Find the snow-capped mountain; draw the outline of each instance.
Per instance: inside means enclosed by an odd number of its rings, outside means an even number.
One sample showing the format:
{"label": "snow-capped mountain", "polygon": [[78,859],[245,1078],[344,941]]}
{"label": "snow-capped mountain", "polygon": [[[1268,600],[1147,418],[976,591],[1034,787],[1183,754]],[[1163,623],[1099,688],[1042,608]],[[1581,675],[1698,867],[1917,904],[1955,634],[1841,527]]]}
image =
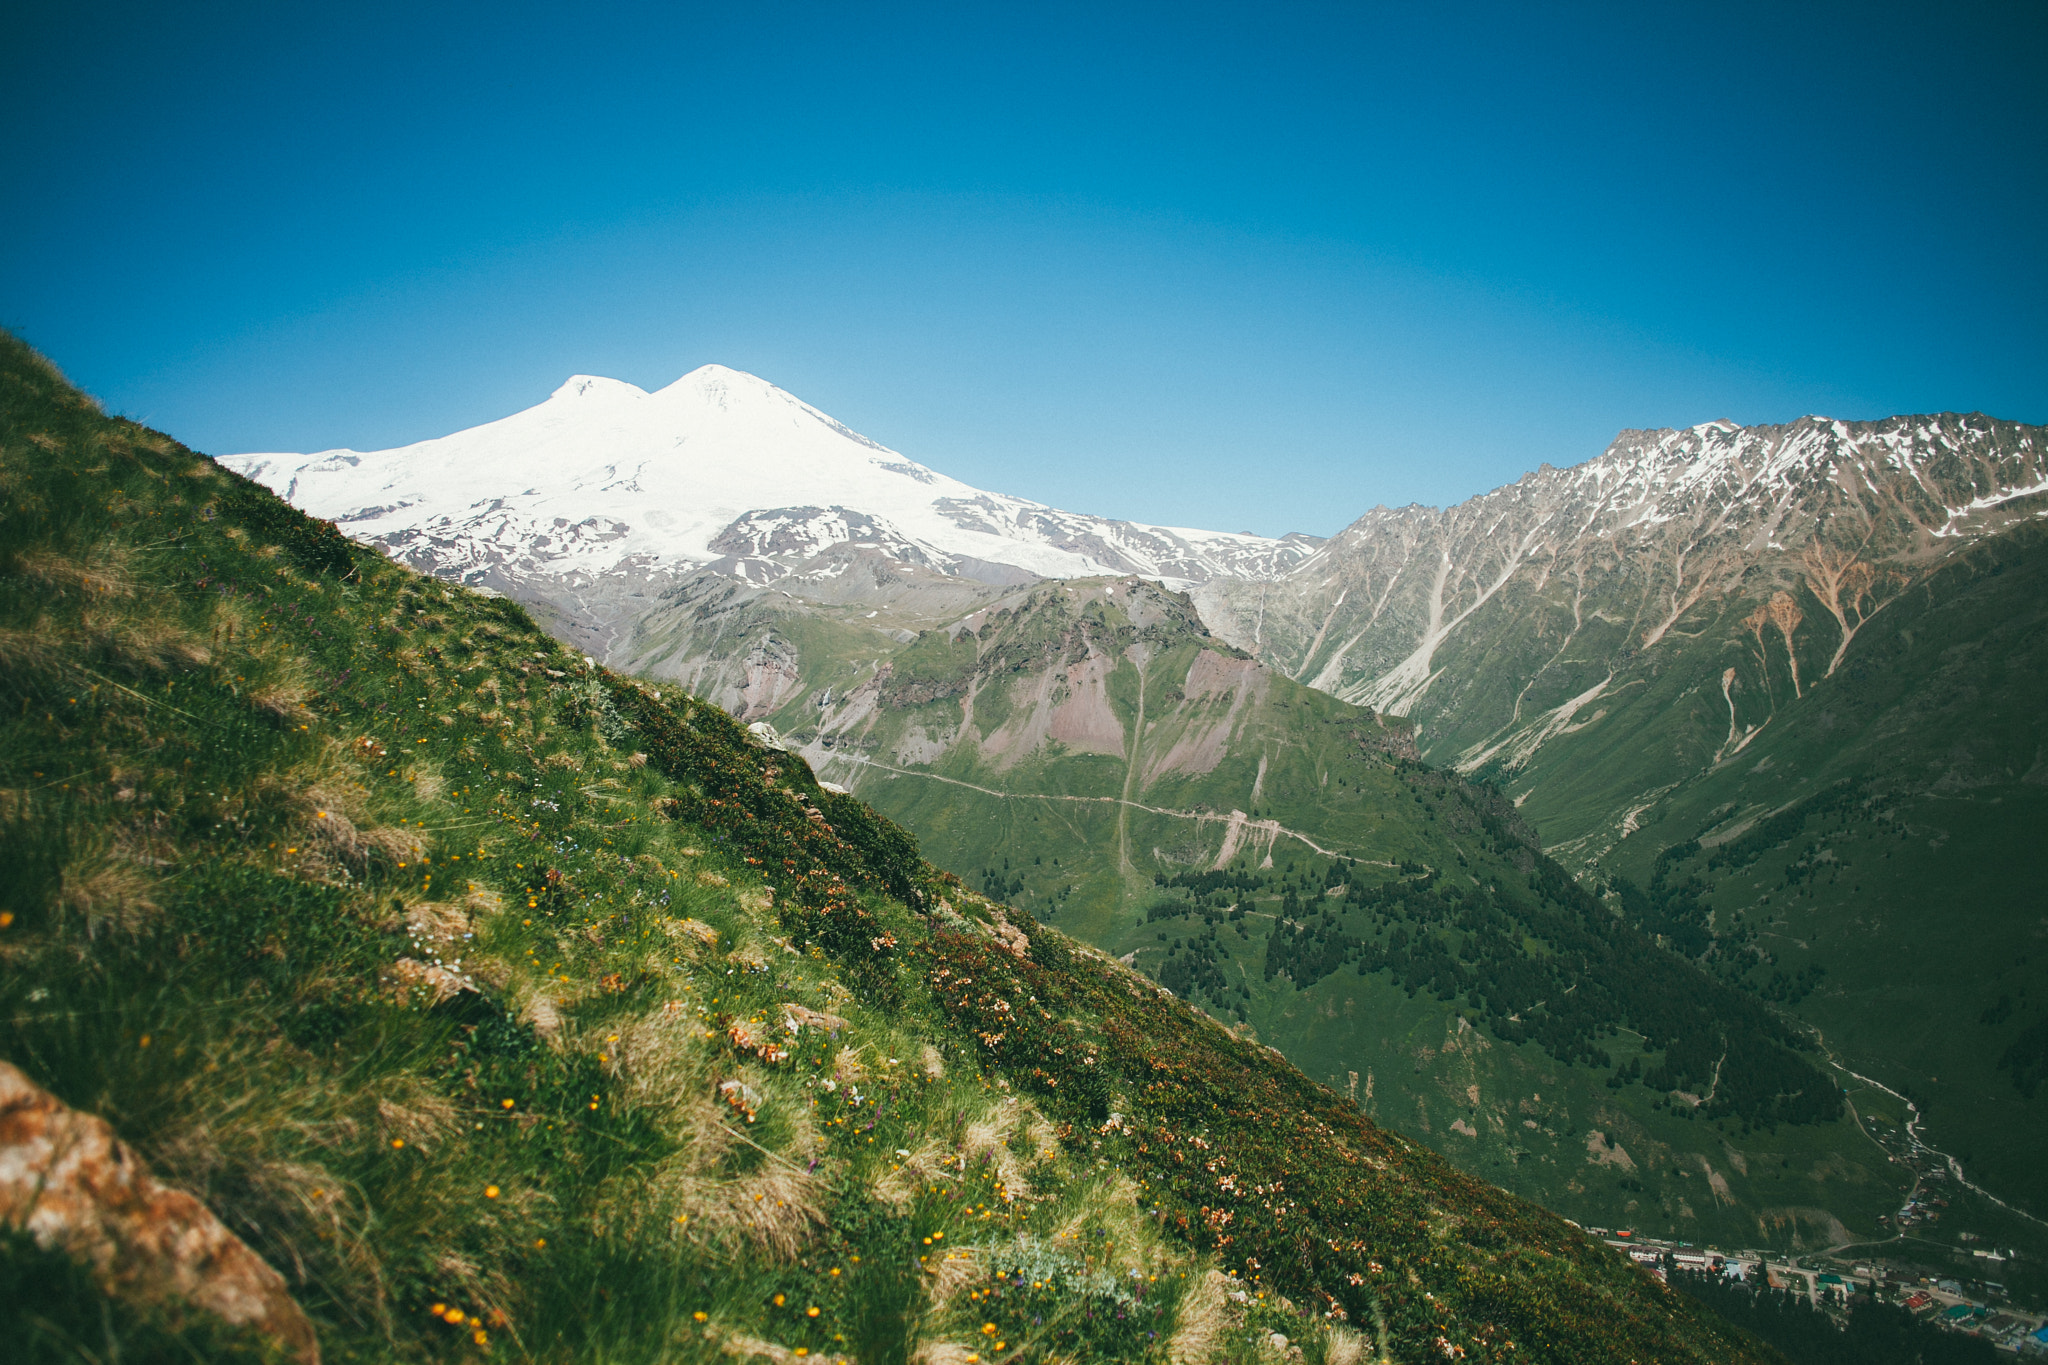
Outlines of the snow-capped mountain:
{"label": "snow-capped mountain", "polygon": [[[1415,720],[1424,758],[1504,781],[1547,837],[1592,862],[1724,766],[1751,763],[1800,716],[1845,706],[1879,674],[1896,681],[1933,676],[1935,654],[1912,655],[1931,608],[1984,568],[1973,555],[2030,555],[2048,516],[2048,429],[1971,414],[1940,414],[1855,422],[1818,417],[1754,428],[1721,421],[1678,430],[1625,431],[1597,458],[1567,469],[1545,468],[1450,508],[1373,508],[1277,582],[1210,581],[1193,592],[1209,628],[1298,680],[1342,698]],[[1934,773],[1969,768],[1945,750],[1927,757]]]}
{"label": "snow-capped mountain", "polygon": [[1145,525],[1068,512],[966,485],[875,443],[761,378],[709,364],[652,393],[618,380],[576,375],[537,406],[492,423],[390,451],[231,455],[221,462],[418,568],[511,591],[616,576],[683,573],[708,567],[757,583],[774,581],[802,561],[838,546],[858,546],[947,575],[996,583],[1134,572],[1179,587],[1225,575],[1243,578],[1273,577],[1312,551],[1318,541]]}

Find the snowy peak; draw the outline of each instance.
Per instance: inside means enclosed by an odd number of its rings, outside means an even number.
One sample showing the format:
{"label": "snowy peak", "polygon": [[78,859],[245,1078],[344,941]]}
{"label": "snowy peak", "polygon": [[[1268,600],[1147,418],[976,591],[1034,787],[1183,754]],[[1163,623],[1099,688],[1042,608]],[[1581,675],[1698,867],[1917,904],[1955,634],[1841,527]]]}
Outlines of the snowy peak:
{"label": "snowy peak", "polygon": [[[1949,412],[1857,423],[1813,415],[1788,424],[1746,427],[1723,421],[1659,431],[1623,431],[1599,457],[1567,469],[1546,468],[1449,508],[1374,508],[1287,574],[1281,594],[1214,581],[1197,592],[1214,630],[1302,679],[1342,697],[1437,724],[1461,735],[1460,763],[1527,762],[1540,746],[1592,724],[1604,710],[1594,704],[1631,660],[1665,657],[1721,620],[1796,591],[1835,624],[1840,648],[1817,662],[1833,670],[1863,619],[1964,545],[2048,515],[2048,460],[2042,427]],[[1472,675],[1517,652],[1556,659],[1554,707],[1542,724],[1525,721],[1519,702],[1497,717],[1466,695]]]}
{"label": "snowy peak", "polygon": [[665,399],[680,402],[695,402],[723,408],[752,399],[779,399],[802,406],[793,396],[754,375],[717,364],[707,364],[689,372],[656,392]]}
{"label": "snowy peak", "polygon": [[463,432],[387,451],[232,455],[223,462],[416,567],[517,591],[518,585],[712,569],[767,582],[831,545],[863,545],[905,564],[982,579],[1138,573],[1184,586],[1223,575],[1271,577],[1302,559],[1316,542],[1141,525],[1069,512],[970,487],[871,440],[760,377],[716,364],[699,367],[654,392],[601,376],[573,375],[535,407]]}
{"label": "snowy peak", "polygon": [[1783,527],[1800,538],[1814,519],[1840,515],[1905,531],[1908,539],[1894,553],[1925,552],[1947,537],[1993,533],[2010,522],[2007,514],[1983,515],[2041,490],[2048,465],[2035,428],[1973,414],[1949,413],[1854,422],[1811,415],[1790,423],[1744,427],[1725,420],[1676,429],[1622,431],[1599,457],[1565,469],[1548,466],[1451,508],[1374,509],[1331,541],[1329,547],[1375,539],[1394,522],[1419,527],[1484,527],[1506,514],[1538,517],[1543,540],[1598,537],[1676,520],[1688,525]]}
{"label": "snowy peak", "polygon": [[595,402],[643,399],[648,396],[645,391],[630,383],[597,376],[573,375],[551,394],[549,402],[573,402],[578,400]]}

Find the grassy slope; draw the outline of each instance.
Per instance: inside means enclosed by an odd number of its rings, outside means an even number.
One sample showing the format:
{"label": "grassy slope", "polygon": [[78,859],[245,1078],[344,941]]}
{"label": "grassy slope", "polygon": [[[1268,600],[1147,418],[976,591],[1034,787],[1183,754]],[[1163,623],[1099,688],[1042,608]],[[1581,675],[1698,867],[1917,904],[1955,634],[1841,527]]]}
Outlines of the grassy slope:
{"label": "grassy slope", "polygon": [[[1091,583],[1044,588],[974,637],[931,632],[900,654],[872,728],[839,741],[838,755],[864,749],[876,763],[830,762],[827,769],[920,836],[933,859],[1187,993],[1190,978],[1168,966],[1168,955],[1199,947],[1230,987],[1196,991],[1193,999],[1272,1046],[1376,1117],[1471,1170],[1581,1221],[1733,1246],[1813,1247],[1873,1233],[1908,1182],[1847,1118],[1751,1131],[1736,1117],[1705,1123],[1641,1085],[1608,1086],[1615,1069],[1643,1055],[1640,1037],[1623,1030],[1599,1041],[1613,1064],[1567,1063],[1533,1043],[1504,1042],[1469,988],[1411,989],[1397,971],[1342,969],[1299,985],[1300,971],[1269,969],[1275,925],[1309,920],[1283,897],[1325,905],[1329,883],[1400,883],[1402,863],[1441,869],[1467,889],[1498,881],[1512,914],[1558,906],[1526,889],[1531,848],[1491,833],[1508,814],[1492,795],[1395,757],[1393,737],[1369,713],[1276,675],[1238,714],[1227,750],[1207,772],[1160,772],[1160,757],[1228,710],[1222,698],[1183,695],[1194,656],[1216,646],[1156,620],[1145,676],[1147,722],[1131,759],[1148,778],[1133,785],[1132,799],[1163,812],[1252,810],[1362,863],[1325,857],[1284,835],[1272,848],[1275,868],[1260,875],[1261,846],[1232,864],[1263,884],[1228,893],[1250,913],[1219,932],[1188,913],[1154,917],[1153,905],[1187,896],[1153,880],[1207,868],[1223,844],[1223,824],[1109,804],[1126,790],[1127,759],[1050,744],[1020,756],[991,757],[961,729],[969,676],[974,676],[973,734],[993,736],[1039,696],[1045,659],[1067,660],[1077,630],[1110,647],[1145,634]],[[1127,735],[1137,733],[1138,668],[1126,659],[1109,677],[1110,706]],[[1366,942],[1388,943],[1389,920],[1339,899],[1332,928]],[[923,736],[965,736],[927,764],[901,756]],[[1455,946],[1461,936],[1428,912],[1399,920]],[[1883,1096],[1857,1087],[1850,1100],[1866,1111]],[[777,719],[795,728],[804,718],[795,707]]]}
{"label": "grassy slope", "polygon": [[[1573,1361],[1760,1359],[1702,1314],[1558,1221],[1375,1126],[1283,1063],[1024,917],[1025,952],[986,904],[926,865],[902,831],[815,786],[801,762],[753,749],[722,712],[584,668],[508,606],[389,565],[163,437],[102,414],[11,338],[0,352],[0,655],[4,1056],[70,1102],[105,1115],[161,1173],[192,1188],[290,1278],[334,1358],[666,1359],[849,1353],[859,1359],[1164,1358],[1173,1339],[1219,1358],[1254,1358],[1273,1329],[1326,1356],[1344,1317],[1410,1360],[1448,1340],[1476,1358]],[[7,1330],[44,1346],[81,1315],[51,1312],[42,1337],[15,1302]],[[17,1282],[66,1283],[8,1245]],[[1219,1298],[1216,1266],[1244,1275],[1246,1306]]]}

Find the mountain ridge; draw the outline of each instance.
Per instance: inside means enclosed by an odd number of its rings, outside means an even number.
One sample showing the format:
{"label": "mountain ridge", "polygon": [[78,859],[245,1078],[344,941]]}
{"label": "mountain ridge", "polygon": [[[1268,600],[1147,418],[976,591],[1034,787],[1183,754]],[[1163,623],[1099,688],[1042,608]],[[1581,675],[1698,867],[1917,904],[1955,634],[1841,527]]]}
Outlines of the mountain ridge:
{"label": "mountain ridge", "polygon": [[[1976,1204],[1967,1232],[1991,1226],[2039,1254],[2048,1187],[2023,1135],[2044,1121],[2026,1077],[2048,1028],[2020,984],[2040,934],[2024,834],[2048,814],[2042,794],[2041,579],[2048,514],[2048,429],[1967,413],[1852,422],[1815,418],[1757,429],[1721,424],[1622,435],[1594,462],[1541,472],[1447,509],[1376,510],[1361,517],[1284,581],[1214,582],[1192,589],[1211,628],[1293,678],[1412,720],[1423,757],[1501,788],[1561,862],[1608,893],[1621,913],[1826,1035],[1849,1064],[1917,1101],[1927,1137],[2027,1216]],[[1918,1170],[1926,1154],[1895,1114],[1883,1128],[1897,1167]],[[1967,969],[1931,966],[1927,941],[1947,943]]]}

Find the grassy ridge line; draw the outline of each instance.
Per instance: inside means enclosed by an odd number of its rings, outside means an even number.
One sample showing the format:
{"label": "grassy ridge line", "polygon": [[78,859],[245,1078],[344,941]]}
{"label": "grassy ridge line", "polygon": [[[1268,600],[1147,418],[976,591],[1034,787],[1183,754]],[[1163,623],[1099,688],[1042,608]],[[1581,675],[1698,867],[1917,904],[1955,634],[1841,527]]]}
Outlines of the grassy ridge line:
{"label": "grassy ridge line", "polygon": [[[191,1187],[290,1277],[335,1358],[648,1358],[937,1353],[1095,1358],[1256,1358],[1277,1326],[1323,1357],[1358,1341],[1301,1313],[1331,1304],[1385,1328],[1396,1359],[1462,1346],[1470,1359],[1754,1359],[1708,1321],[1552,1219],[1479,1186],[1353,1117],[1339,1130],[1298,1073],[1145,991],[1129,974],[1031,925],[1011,926],[923,862],[900,830],[816,788],[800,762],[757,750],[717,711],[584,669],[502,604],[420,578],[337,540],[167,439],[104,416],[11,340],[0,360],[1,648],[6,653],[0,757],[7,1057],[69,1101],[105,1114],[155,1167]],[[1191,1117],[1253,1190],[1174,1185],[1167,1148]],[[1026,1037],[1052,1049],[1037,1071],[994,1023],[1035,994],[1051,1003]],[[1146,1067],[1188,1057],[1232,1087],[1203,1096]],[[1242,1308],[1209,1294],[1210,1252],[1251,1273]],[[1322,1282],[1348,1256],[1361,1282]]]}

